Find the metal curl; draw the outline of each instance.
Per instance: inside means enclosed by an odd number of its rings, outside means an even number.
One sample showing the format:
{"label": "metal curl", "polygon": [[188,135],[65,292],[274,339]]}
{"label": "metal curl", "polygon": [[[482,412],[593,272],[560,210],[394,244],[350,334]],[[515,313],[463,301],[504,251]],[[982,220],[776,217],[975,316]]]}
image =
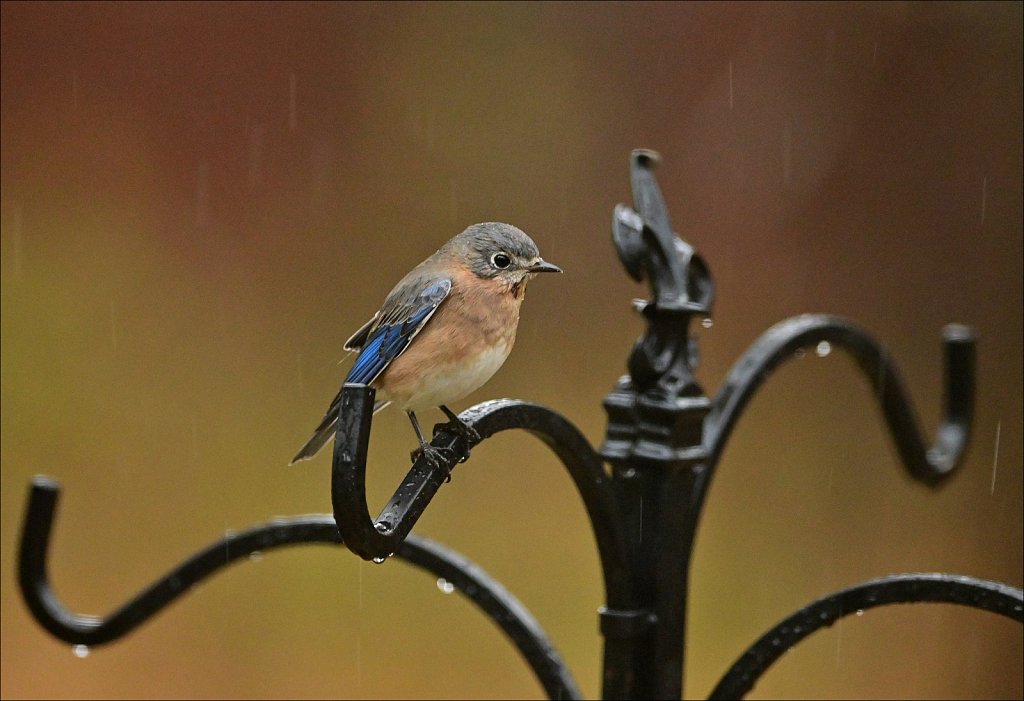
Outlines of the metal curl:
{"label": "metal curl", "polygon": [[945,364],[945,397],[943,417],[931,447],[926,448],[917,420],[897,369],[885,349],[866,332],[848,321],[833,316],[808,314],[785,320],[765,332],[736,363],[712,403],[712,409],[705,419],[704,445],[707,450],[709,466],[715,465],[738,418],[754,393],[771,372],[802,349],[812,348],[823,341],[847,351],[870,382],[904,466],[917,480],[936,485],[949,475],[961,462],[970,437],[975,391],[975,336],[969,327],[954,324],[944,328]]}
{"label": "metal curl", "polygon": [[[335,440],[332,480],[332,499],[338,527],[348,548],[365,559],[382,560],[397,550],[446,478],[446,474],[468,456],[469,451],[477,442],[468,445],[464,437],[439,425],[431,445],[443,449],[444,464],[436,468],[423,456],[417,460],[376,519],[370,517],[366,500],[366,463],[374,390],[363,385],[347,384],[342,388],[340,418]],[[501,399],[482,403],[463,412],[458,418],[476,432],[482,441],[499,432],[511,429],[523,429],[541,439],[556,455],[567,469],[582,499],[594,530],[604,574],[609,605],[619,609],[635,607],[627,571],[627,556],[617,514],[618,507],[601,459],[578,429],[559,414],[543,406],[517,400]]]}
{"label": "metal curl", "polygon": [[[57,638],[73,645],[96,646],[112,642],[126,635],[155,615],[198,583],[224,567],[253,554],[290,545],[315,544],[342,545],[342,539],[330,515],[310,515],[278,519],[223,537],[173,569],[110,614],[102,617],[72,613],[61,602],[50,585],[47,565],[49,544],[60,488],[55,480],[37,475],[31,485],[19,552],[19,582],[25,602],[39,624]],[[580,699],[582,695],[571,674],[539,623],[516,598],[475,564],[451,550],[426,538],[410,535],[396,549],[395,556],[446,580],[468,598],[509,636],[551,699]]]}
{"label": "metal curl", "polygon": [[829,626],[842,617],[882,605],[906,603],[945,603],[962,605],[995,613],[1024,623],[1024,594],[1022,590],[999,583],[960,575],[929,573],[914,573],[889,576],[860,583],[817,600],[786,618],[758,639],[733,665],[710,694],[709,699],[742,699],[776,660],[802,640],[821,628]]}

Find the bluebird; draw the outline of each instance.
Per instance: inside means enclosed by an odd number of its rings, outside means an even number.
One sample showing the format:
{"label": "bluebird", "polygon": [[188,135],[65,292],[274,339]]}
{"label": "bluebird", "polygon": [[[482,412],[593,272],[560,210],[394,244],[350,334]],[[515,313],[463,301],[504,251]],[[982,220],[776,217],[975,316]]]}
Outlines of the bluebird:
{"label": "bluebird", "polygon": [[[360,352],[344,382],[375,386],[381,399],[374,404],[374,413],[393,403],[407,413],[420,444],[413,457],[422,452],[436,467],[440,451],[426,442],[415,413],[436,406],[451,420],[449,426],[469,440],[480,438],[469,428],[446,406],[468,395],[489,380],[507,359],[514,342],[527,282],[539,273],[562,272],[559,267],[543,260],[533,239],[510,224],[490,222],[472,225],[445,243],[441,248],[409,272],[390,292],[381,307],[345,344],[345,350]],[[312,458],[335,434],[341,394],[340,390],[313,434],[291,462]]]}

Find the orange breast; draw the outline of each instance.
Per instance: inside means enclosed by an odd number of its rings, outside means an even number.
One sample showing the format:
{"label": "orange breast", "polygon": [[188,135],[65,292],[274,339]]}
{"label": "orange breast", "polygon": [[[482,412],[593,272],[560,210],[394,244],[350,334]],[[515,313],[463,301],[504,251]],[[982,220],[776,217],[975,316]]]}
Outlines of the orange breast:
{"label": "orange breast", "polygon": [[522,298],[511,295],[507,287],[491,281],[482,281],[467,270],[459,270],[452,278],[452,291],[420,333],[414,338],[408,349],[391,363],[375,384],[402,409],[414,411],[455,401],[465,396],[486,382],[502,364],[513,347]]}

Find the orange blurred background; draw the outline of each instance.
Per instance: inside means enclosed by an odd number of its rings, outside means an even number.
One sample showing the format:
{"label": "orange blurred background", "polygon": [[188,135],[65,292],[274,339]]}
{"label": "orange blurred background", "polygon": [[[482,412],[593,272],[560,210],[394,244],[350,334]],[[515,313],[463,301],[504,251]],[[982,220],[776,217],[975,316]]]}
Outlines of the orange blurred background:
{"label": "orange blurred background", "polygon": [[[606,422],[601,406],[643,325],[628,304],[647,290],[626,278],[609,240],[612,207],[630,201],[628,155],[637,146],[662,152],[659,176],[676,228],[709,262],[718,289],[714,328],[701,330],[700,380],[710,395],[745,348],[774,322],[802,312],[828,312],[854,318],[886,345],[902,371],[924,428],[932,436],[941,408],[941,328],[952,321],[978,330],[978,400],[973,444],[959,474],[937,491],[911,481],[902,469],[865,381],[841,353],[792,361],[757,394],[725,453],[701,524],[693,567],[686,696],[703,697],[748,644],[782,617],[824,593],[887,573],[943,570],[1022,585],[1022,4],[599,4],[3,3],[2,12],[2,697],[7,698],[536,698],[542,691],[511,645],[461,597],[443,595],[430,576],[396,561],[380,567],[324,546],[295,548],[224,570],[126,638],[79,659],[31,620],[16,587],[16,549],[30,477],[45,472],[65,487],[52,544],[51,575],[59,596],[75,611],[104,614],[188,555],[224,534],[281,515],[330,511],[328,454],[287,469],[344,377],[342,344],[408,269],[470,223],[500,219],[524,228],[567,274],[531,284],[515,351],[496,378],[455,409],[498,396],[520,397],[553,406],[599,444]],[[504,433],[476,449],[415,528],[461,551],[499,579],[535,613],[591,698],[599,694],[601,648],[595,615],[603,591],[590,530],[568,476],[538,441]],[[989,614],[946,605],[878,608],[814,635],[770,669],[751,697],[1022,697],[1020,625]],[[371,443],[370,504],[382,505],[406,469],[415,438],[401,412],[378,414]]]}

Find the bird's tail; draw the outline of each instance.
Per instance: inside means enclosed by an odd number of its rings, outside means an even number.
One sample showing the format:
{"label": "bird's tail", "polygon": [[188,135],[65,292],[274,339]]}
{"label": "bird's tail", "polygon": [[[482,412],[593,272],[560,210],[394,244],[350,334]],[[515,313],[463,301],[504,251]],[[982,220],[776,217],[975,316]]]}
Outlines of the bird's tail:
{"label": "bird's tail", "polygon": [[[339,412],[338,405],[336,401],[330,408],[324,418],[307,441],[290,462],[289,465],[293,465],[298,462],[312,458],[333,438],[336,428]],[[390,400],[379,400],[374,403],[373,412],[375,414],[390,404]]]}

